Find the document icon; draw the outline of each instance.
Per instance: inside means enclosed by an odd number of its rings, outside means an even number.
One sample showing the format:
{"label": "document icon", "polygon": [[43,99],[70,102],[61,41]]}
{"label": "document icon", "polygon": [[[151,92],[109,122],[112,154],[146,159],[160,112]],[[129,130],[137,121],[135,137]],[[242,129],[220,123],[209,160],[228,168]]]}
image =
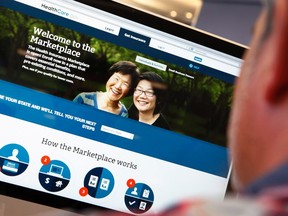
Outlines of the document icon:
{"label": "document icon", "polygon": [[107,191],[109,187],[110,181],[109,179],[103,178],[102,177],[101,186],[100,184],[100,189],[105,190]]}
{"label": "document icon", "polygon": [[142,197],[147,198],[149,197],[150,191],[151,190],[145,189],[144,190],[142,196]]}
{"label": "document icon", "polygon": [[91,174],[89,181],[88,186],[96,188],[98,180],[98,176],[92,175]]}

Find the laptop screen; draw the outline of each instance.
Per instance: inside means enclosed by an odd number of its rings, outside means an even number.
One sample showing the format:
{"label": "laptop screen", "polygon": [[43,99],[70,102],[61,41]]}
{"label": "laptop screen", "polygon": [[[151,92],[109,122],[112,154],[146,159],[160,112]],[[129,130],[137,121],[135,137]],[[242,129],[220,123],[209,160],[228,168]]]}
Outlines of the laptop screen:
{"label": "laptop screen", "polygon": [[227,190],[231,168],[226,143],[226,128],[231,105],[234,80],[238,76],[245,47],[198,30],[110,1],[101,1],[41,0],[37,1],[21,0],[2,0],[1,4],[0,41],[0,122],[2,134],[0,138],[0,194],[59,208],[72,208],[80,211],[86,208],[105,208],[132,214],[158,213],[173,204],[185,199],[207,197],[222,200]]}

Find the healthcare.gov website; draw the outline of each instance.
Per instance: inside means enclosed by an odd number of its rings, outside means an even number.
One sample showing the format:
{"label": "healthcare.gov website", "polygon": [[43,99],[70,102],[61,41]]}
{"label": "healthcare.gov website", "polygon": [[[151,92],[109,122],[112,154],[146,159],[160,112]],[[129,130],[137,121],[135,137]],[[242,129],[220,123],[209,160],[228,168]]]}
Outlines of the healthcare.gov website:
{"label": "healthcare.gov website", "polygon": [[[230,174],[230,163],[228,158],[225,133],[230,109],[234,78],[238,75],[241,60],[235,58],[133,22],[72,1],[33,1],[23,0],[15,1],[5,0],[1,2],[0,15],[0,125],[1,129],[0,148],[0,183],[7,183],[51,195],[132,214],[157,213],[178,201],[192,197],[208,197],[220,199],[224,198]],[[127,61],[135,63],[141,73],[148,71],[155,73],[165,81],[166,101],[161,113],[167,127],[140,122],[131,115],[130,109],[133,105],[136,92],[146,98],[154,98],[156,93],[136,87],[134,94],[121,99],[122,106],[128,111],[124,116],[116,115],[92,105],[75,103],[75,97],[84,92],[88,95],[102,94],[106,89],[109,68],[114,64],[122,61]],[[89,97],[82,100],[94,101]],[[97,98],[93,103],[101,103]]]}

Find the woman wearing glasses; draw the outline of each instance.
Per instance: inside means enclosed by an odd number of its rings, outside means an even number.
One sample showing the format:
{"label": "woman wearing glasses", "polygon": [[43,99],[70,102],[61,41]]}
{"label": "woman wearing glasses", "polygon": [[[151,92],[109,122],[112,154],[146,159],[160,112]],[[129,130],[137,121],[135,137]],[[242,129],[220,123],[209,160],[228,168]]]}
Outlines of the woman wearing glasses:
{"label": "woman wearing glasses", "polygon": [[164,81],[163,78],[156,73],[152,72],[145,72],[140,75],[138,84],[134,90],[133,99],[133,104],[129,110],[129,117],[144,123],[167,129],[170,129],[170,126],[161,112],[161,111],[164,106],[166,97],[167,90],[167,86]]}

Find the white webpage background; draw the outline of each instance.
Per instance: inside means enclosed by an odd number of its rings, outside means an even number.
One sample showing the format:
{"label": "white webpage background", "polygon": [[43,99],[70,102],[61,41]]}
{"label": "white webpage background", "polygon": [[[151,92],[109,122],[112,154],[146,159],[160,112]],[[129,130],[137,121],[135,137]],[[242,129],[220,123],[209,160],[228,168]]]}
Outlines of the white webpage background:
{"label": "white webpage background", "polygon": [[[154,202],[151,209],[147,213],[156,213],[171,205],[181,200],[193,197],[197,198],[211,198],[221,200],[224,198],[228,180],[224,178],[213,175],[175,164],[116,147],[49,128],[3,115],[0,115],[0,126],[2,133],[0,144],[0,148],[8,144],[13,143],[21,145],[28,151],[30,159],[29,165],[25,172],[17,176],[7,176],[1,173],[0,174],[1,181],[26,187],[65,197],[109,208],[130,213],[126,207],[124,202],[124,198],[127,188],[126,184],[127,180],[133,178],[138,183],[144,183],[148,185],[152,188],[154,195]],[[44,155],[48,155],[51,160],[60,160],[67,164],[70,169],[71,175],[70,183],[64,190],[57,192],[48,192],[39,184],[38,175],[42,166],[41,159]],[[84,186],[84,179],[86,174],[95,167],[103,167],[111,171],[114,177],[115,183],[114,188],[110,195],[100,199],[96,199],[89,196],[81,197],[79,194],[79,189]],[[41,144],[43,138],[60,143],[66,143],[66,145],[78,147],[109,156],[110,157],[137,164],[137,170],[93,159],[85,156],[46,145]]]}

